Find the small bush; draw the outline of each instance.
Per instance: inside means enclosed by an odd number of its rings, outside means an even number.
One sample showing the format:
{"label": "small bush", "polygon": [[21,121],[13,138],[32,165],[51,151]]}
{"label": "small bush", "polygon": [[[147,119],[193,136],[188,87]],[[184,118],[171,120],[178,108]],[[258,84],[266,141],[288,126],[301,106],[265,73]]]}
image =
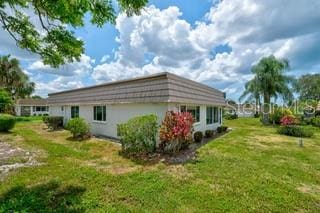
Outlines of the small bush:
{"label": "small bush", "polygon": [[311,120],[312,125],[316,127],[320,127],[320,117],[316,117]]}
{"label": "small bush", "polygon": [[282,126],[278,128],[278,133],[284,135],[298,137],[312,137],[313,135],[313,131],[307,128],[301,126],[297,126],[293,125],[291,126],[287,125],[289,126]]}
{"label": "small bush", "polygon": [[212,130],[206,130],[205,132],[205,136],[206,138],[210,138],[214,135],[214,131]]}
{"label": "small bush", "polygon": [[118,124],[117,129],[118,130],[117,134],[121,137],[122,150],[127,153],[151,153],[155,151],[156,145],[156,137],[158,130],[158,125],[157,121],[158,119],[156,115],[144,115],[146,116],[141,116],[130,119],[127,123]]}
{"label": "small bush", "polygon": [[160,143],[159,147],[162,151],[167,152],[176,152],[182,149],[187,148],[192,141],[192,137],[193,125],[194,120],[190,112],[176,112],[168,111],[165,117],[160,128]]}
{"label": "small bush", "polygon": [[220,126],[217,128],[217,132],[220,133],[227,131],[228,127],[226,126]]}
{"label": "small bush", "polygon": [[76,118],[69,120],[69,121],[66,126],[66,129],[70,131],[75,139],[83,139],[87,136],[89,136],[90,128],[89,124],[82,118]]}
{"label": "small bush", "polygon": [[43,120],[48,127],[49,128],[53,130],[56,130],[60,128],[61,127],[63,127],[63,117],[59,116],[48,116]]}
{"label": "small bush", "polygon": [[223,116],[225,118],[223,119],[229,120],[233,120],[238,118],[238,115],[236,113],[232,114],[228,113]]}
{"label": "small bush", "polygon": [[292,115],[286,115],[282,117],[280,121],[280,124],[283,126],[289,126],[294,125],[298,123],[296,117]]}
{"label": "small bush", "polygon": [[273,124],[271,123],[278,124],[278,126],[281,122],[281,118],[288,115],[292,115],[292,113],[289,109],[285,109],[278,107],[274,109],[273,114],[272,112],[269,116],[269,120],[271,124]]}
{"label": "small bush", "polygon": [[196,131],[198,132],[195,132],[193,137],[195,142],[200,143],[202,141],[203,137],[203,133],[200,131]]}
{"label": "small bush", "polygon": [[14,128],[16,122],[16,118],[14,116],[7,114],[0,114],[0,132],[6,132]]}

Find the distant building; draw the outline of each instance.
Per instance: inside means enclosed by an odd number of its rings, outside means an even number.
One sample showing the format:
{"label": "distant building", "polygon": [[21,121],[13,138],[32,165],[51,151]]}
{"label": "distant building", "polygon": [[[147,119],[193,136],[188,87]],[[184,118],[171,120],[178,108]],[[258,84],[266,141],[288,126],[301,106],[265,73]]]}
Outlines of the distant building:
{"label": "distant building", "polygon": [[20,99],[16,101],[15,108],[15,114],[18,116],[29,116],[48,115],[49,113],[49,107],[47,103],[47,99]]}

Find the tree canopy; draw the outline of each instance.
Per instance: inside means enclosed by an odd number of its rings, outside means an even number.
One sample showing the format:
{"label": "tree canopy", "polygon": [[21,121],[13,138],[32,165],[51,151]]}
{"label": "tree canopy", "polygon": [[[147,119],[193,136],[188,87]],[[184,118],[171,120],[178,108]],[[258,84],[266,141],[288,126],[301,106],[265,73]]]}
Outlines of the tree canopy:
{"label": "tree canopy", "polygon": [[12,97],[13,99],[29,97],[34,91],[35,85],[35,83],[29,81],[29,77],[24,73],[20,67],[19,61],[18,60],[14,58],[10,58],[10,56],[0,56],[0,88],[4,88]]}
{"label": "tree canopy", "polygon": [[259,63],[253,66],[251,70],[255,77],[245,85],[245,90],[240,99],[247,97],[251,99],[255,99],[256,103],[260,102],[260,97],[263,97],[264,110],[263,117],[263,121],[266,125],[269,121],[269,113],[271,101],[272,97],[276,99],[281,96],[285,101],[291,101],[293,98],[292,90],[289,86],[295,82],[293,77],[285,75],[285,73],[289,68],[289,64],[288,60],[282,59],[278,59],[271,55],[272,56],[262,58]]}
{"label": "tree canopy", "polygon": [[0,113],[4,113],[8,111],[12,105],[13,103],[12,98],[11,98],[9,93],[5,90],[0,88]]}
{"label": "tree canopy", "polygon": [[309,101],[311,100],[320,101],[320,74],[308,74],[301,76],[298,80],[295,86],[296,90],[299,94],[299,97],[300,101]]}
{"label": "tree canopy", "polygon": [[[84,50],[84,45],[83,41],[75,37],[74,33],[70,29],[70,27],[80,27],[84,26],[84,18],[86,14],[91,14],[91,23],[99,27],[103,26],[106,22],[114,24],[116,19],[117,14],[112,0],[60,0],[56,1],[40,0],[0,0],[0,22],[4,30],[7,31],[19,47],[40,55],[44,63],[55,67],[76,60],[80,61],[80,57]],[[141,9],[147,4],[148,0],[117,0],[121,12],[125,12],[129,16],[140,13]],[[37,20],[33,20],[22,10],[30,11],[32,16],[36,16]]]}

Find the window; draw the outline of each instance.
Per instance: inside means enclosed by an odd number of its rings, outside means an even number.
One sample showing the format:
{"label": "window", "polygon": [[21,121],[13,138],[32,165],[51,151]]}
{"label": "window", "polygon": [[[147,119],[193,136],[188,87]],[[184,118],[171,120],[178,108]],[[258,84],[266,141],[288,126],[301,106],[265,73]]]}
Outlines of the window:
{"label": "window", "polygon": [[209,124],[213,124],[213,107],[207,107],[206,112],[206,123]]}
{"label": "window", "polygon": [[61,107],[61,111],[64,111],[64,107],[62,105]]}
{"label": "window", "polygon": [[106,106],[94,106],[94,114],[93,118],[94,116],[94,121],[106,121]]}
{"label": "window", "polygon": [[71,106],[71,118],[75,118],[79,117],[79,106]]}
{"label": "window", "polygon": [[33,106],[33,112],[47,112],[48,111],[48,107],[46,106]]}
{"label": "window", "polygon": [[219,121],[220,124],[222,124],[222,109],[220,108]]}
{"label": "window", "polygon": [[218,123],[219,119],[218,107],[214,107],[214,123]]}
{"label": "window", "polygon": [[180,106],[180,112],[187,112],[191,113],[195,121],[196,122],[200,122],[200,106],[188,106],[182,105],[184,106]]}

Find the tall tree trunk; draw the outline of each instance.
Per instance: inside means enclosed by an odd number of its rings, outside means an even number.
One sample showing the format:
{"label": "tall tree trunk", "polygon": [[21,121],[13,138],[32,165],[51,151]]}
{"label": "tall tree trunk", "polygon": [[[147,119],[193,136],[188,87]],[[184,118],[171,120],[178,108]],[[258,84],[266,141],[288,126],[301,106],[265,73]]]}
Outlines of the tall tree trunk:
{"label": "tall tree trunk", "polygon": [[255,117],[256,115],[256,118],[259,113],[259,107],[260,103],[259,102],[259,98],[256,98],[255,103]]}
{"label": "tall tree trunk", "polygon": [[269,123],[269,119],[270,103],[270,96],[266,91],[264,94],[264,98],[263,113],[263,124],[268,125]]}

